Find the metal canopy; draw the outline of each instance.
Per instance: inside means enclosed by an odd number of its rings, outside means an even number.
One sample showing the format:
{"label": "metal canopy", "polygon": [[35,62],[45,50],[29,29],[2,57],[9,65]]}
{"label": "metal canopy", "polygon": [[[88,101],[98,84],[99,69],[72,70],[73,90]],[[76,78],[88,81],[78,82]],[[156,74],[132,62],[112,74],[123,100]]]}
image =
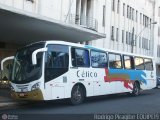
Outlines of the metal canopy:
{"label": "metal canopy", "polygon": [[57,21],[46,17],[31,13],[25,12],[21,10],[10,7],[4,6],[5,5],[0,5],[0,41],[2,42],[6,42],[26,44],[32,42],[47,40],[60,40],[72,42],[80,42],[87,41],[104,38],[105,36],[104,34],[96,33],[98,32],[94,31],[75,25],[68,24],[61,21]]}

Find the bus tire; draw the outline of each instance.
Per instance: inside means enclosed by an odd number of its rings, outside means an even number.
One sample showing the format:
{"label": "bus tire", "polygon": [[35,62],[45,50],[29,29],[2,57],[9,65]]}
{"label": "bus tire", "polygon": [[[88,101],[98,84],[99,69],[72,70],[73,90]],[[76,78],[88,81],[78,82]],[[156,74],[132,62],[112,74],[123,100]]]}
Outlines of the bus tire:
{"label": "bus tire", "polygon": [[135,82],[133,86],[132,96],[133,95],[134,96],[138,96],[140,93],[140,84],[137,82]]}
{"label": "bus tire", "polygon": [[78,85],[77,85],[73,87],[71,94],[71,100],[70,98],[71,102],[72,105],[77,105],[83,103],[85,96],[85,95],[83,91],[82,87],[81,87]]}

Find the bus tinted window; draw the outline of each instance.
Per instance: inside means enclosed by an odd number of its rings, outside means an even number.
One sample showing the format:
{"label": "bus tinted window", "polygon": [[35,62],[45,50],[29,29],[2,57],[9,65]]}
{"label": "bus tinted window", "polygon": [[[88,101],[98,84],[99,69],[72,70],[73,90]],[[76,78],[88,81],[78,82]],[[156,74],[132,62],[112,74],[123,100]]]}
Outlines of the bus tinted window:
{"label": "bus tinted window", "polygon": [[121,56],[117,54],[111,54],[110,52],[109,57],[109,67],[115,69],[117,69],[122,68]]}
{"label": "bus tinted window", "polygon": [[46,82],[55,78],[63,74],[68,71],[69,61],[69,50],[68,46],[60,45],[47,45],[48,50],[46,54],[45,61],[45,80]]}
{"label": "bus tinted window", "polygon": [[144,62],[143,58],[139,57],[135,57],[134,61],[135,63],[135,68],[139,70],[144,70],[145,69]]}
{"label": "bus tinted window", "polygon": [[127,69],[134,69],[133,57],[129,56],[125,56],[123,57],[124,59],[124,68]]}
{"label": "bus tinted window", "polygon": [[103,52],[91,51],[91,61],[92,67],[99,68],[106,68],[107,66],[107,54]]}
{"label": "bus tinted window", "polygon": [[84,49],[72,48],[72,65],[75,67],[89,67],[90,66],[90,62],[88,61],[90,61],[89,56],[89,51]]}
{"label": "bus tinted window", "polygon": [[151,59],[144,59],[145,63],[145,69],[148,70],[153,70],[153,63]]}

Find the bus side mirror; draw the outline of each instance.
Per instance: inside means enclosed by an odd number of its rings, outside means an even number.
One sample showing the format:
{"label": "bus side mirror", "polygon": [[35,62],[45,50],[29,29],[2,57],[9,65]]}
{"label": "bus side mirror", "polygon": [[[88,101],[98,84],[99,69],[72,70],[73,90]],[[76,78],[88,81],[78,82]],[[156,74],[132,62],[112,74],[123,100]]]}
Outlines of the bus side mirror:
{"label": "bus side mirror", "polygon": [[32,64],[35,65],[37,64],[37,57],[36,57],[39,52],[45,52],[49,49],[47,48],[43,48],[35,50],[32,54]]}
{"label": "bus side mirror", "polygon": [[4,69],[4,62],[6,62],[6,61],[14,59],[14,56],[12,56],[4,58],[1,62],[1,71],[5,70]]}

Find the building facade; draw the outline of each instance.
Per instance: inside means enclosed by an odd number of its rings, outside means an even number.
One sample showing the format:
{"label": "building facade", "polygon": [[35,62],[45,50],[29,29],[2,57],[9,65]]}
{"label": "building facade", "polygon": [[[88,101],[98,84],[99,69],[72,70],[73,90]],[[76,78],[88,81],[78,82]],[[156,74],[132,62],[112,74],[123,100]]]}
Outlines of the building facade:
{"label": "building facade", "polygon": [[[85,40],[80,44],[88,44],[93,45],[99,47],[132,53],[149,56],[153,56],[155,58],[157,65],[157,75],[160,76],[160,0],[0,0],[0,4],[5,5],[3,6],[8,6],[28,12],[43,16],[49,18],[54,19],[58,21],[83,27],[106,35],[106,37],[102,39],[99,39],[87,42]],[[157,24],[154,23],[157,22]]]}

